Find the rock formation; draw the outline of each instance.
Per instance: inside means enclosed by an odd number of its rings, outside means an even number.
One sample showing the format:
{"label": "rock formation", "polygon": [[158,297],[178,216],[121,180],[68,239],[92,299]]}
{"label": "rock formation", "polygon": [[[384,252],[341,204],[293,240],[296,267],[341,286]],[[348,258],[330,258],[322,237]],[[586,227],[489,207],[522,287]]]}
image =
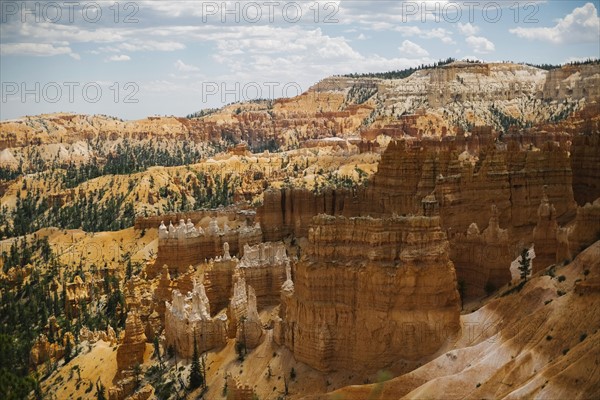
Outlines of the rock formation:
{"label": "rock formation", "polygon": [[227,260],[224,256],[223,258],[209,262],[204,273],[204,284],[207,296],[210,302],[213,316],[228,306],[233,288],[233,273],[239,261],[235,258]]}
{"label": "rock formation", "polygon": [[242,272],[247,285],[251,286],[255,289],[259,310],[270,305],[277,305],[279,302],[279,292],[285,278],[285,267],[289,260],[286,253],[285,245],[281,242],[272,243],[269,242],[256,245],[251,247],[246,245],[244,249],[244,255],[240,261],[238,267]]}
{"label": "rock formation", "polygon": [[538,222],[533,231],[533,242],[535,246],[536,259],[532,267],[532,272],[535,273],[557,262],[557,257],[558,241],[557,237],[558,233],[558,225],[556,221],[556,211],[553,205],[549,201],[545,191],[540,205],[538,209]]}
{"label": "rock formation", "polygon": [[235,337],[237,342],[244,343],[245,347],[249,349],[257,347],[264,338],[264,334],[261,322],[258,315],[256,294],[254,290],[251,286],[247,286],[243,271],[237,269],[234,278],[233,294],[230,301],[228,310],[229,320],[229,337]]}
{"label": "rock formation", "polygon": [[166,302],[165,329],[165,341],[167,347],[172,346],[180,357],[191,358],[193,354],[194,335],[195,334],[199,353],[215,348],[222,347],[227,342],[227,316],[220,314],[213,318],[210,315],[210,305],[203,284],[195,282],[193,291],[189,292],[187,296],[182,295],[177,289],[172,292],[172,303]]}
{"label": "rock formation", "polygon": [[459,285],[464,285],[464,294],[467,298],[481,296],[498,288],[510,281],[511,277],[509,269],[513,256],[509,243],[507,231],[500,228],[497,207],[492,205],[492,213],[487,228],[481,233],[476,223],[472,223],[467,230],[466,234],[458,234],[453,237],[451,248],[451,257],[456,268],[456,272]]}
{"label": "rock formation", "polygon": [[141,364],[145,361],[143,359],[146,346],[146,336],[144,332],[144,327],[138,313],[134,311],[127,312],[128,313],[125,325],[125,334],[122,342],[117,350],[117,364],[119,373],[132,368],[137,364]]}
{"label": "rock formation", "polygon": [[600,198],[595,200],[593,204],[588,203],[584,206],[577,209],[575,221],[568,235],[569,249],[569,258],[576,255],[588,246],[592,244],[600,238]]}
{"label": "rock formation", "polygon": [[233,378],[229,375],[226,379],[227,385],[227,400],[251,400],[255,398],[254,391],[250,385],[244,384],[240,382],[239,378]]}
{"label": "rock formation", "polygon": [[188,226],[181,220],[178,228],[170,226],[167,234],[163,223],[159,228],[159,235],[158,256],[156,260],[148,270],[149,276],[155,276],[158,272],[157,268],[168,265],[170,274],[185,273],[190,265],[196,265],[207,260],[221,255],[224,244],[228,243],[230,253],[238,255],[246,244],[256,244],[262,240],[262,232],[259,224],[253,227],[243,226],[237,229],[220,230],[217,221],[213,218],[210,222],[206,232]]}
{"label": "rock formation", "polygon": [[321,215],[313,219],[306,256],[297,264],[293,287],[286,281],[282,291],[282,320],[276,326],[275,339],[293,350],[295,358],[323,371],[350,369],[375,371],[400,358],[416,359],[434,352],[458,327],[459,303],[454,267],[448,256],[448,242],[439,225],[439,217],[346,218]]}
{"label": "rock formation", "polygon": [[35,340],[30,351],[30,356],[29,360],[31,366],[35,367],[43,363],[48,360],[57,360],[61,358],[64,354],[64,348],[62,348],[56,343],[50,343],[46,335],[42,334]]}
{"label": "rock formation", "polygon": [[279,190],[267,190],[264,194],[264,202],[258,213],[265,241],[277,242],[290,235],[298,237],[306,237],[312,218],[316,215],[323,213],[334,215],[340,214],[347,205],[347,199],[351,199],[351,193],[346,190],[327,190],[322,193],[316,194],[309,190],[302,188],[284,188]]}
{"label": "rock formation", "polygon": [[164,323],[164,316],[166,307],[164,303],[172,297],[172,292],[175,287],[170,277],[169,270],[167,266],[163,264],[162,272],[157,285],[154,291],[153,296],[156,311],[161,317],[162,322]]}
{"label": "rock formation", "polygon": [[89,301],[88,285],[85,284],[79,275],[76,275],[72,283],[67,284],[66,292],[65,311],[67,315],[76,316],[79,311],[79,303],[83,301],[85,302]]}
{"label": "rock formation", "polygon": [[472,154],[464,152],[454,140],[411,140],[392,141],[382,156],[377,172],[367,187],[356,190],[330,190],[317,194],[305,189],[287,189],[266,191],[259,215],[266,240],[281,240],[290,235],[305,238],[310,219],[319,213],[348,216],[371,216],[424,214],[423,200],[433,194],[436,200],[443,229],[452,232],[465,232],[470,224],[474,222],[479,226],[487,225],[489,204],[493,203],[497,206],[500,218],[507,228],[515,228],[518,235],[511,240],[524,240],[531,233],[519,229],[523,227],[533,229],[538,220],[537,211],[545,188],[550,202],[555,205],[557,218],[563,218],[575,213],[576,205],[573,197],[572,176],[568,151],[557,143],[547,142],[536,152],[524,147],[514,138],[503,144],[494,144],[491,137],[489,143]]}
{"label": "rock formation", "polygon": [[90,343],[94,343],[100,340],[104,341],[113,345],[117,343],[117,339],[116,334],[113,328],[109,324],[106,331],[91,331],[85,326],[80,329],[79,336],[79,341],[87,341]]}

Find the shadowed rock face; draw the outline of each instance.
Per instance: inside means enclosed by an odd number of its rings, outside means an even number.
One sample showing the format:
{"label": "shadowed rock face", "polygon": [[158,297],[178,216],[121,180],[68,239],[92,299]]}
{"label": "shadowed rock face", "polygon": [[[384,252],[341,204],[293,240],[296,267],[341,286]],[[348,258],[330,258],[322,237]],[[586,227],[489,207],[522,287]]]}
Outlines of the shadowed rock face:
{"label": "shadowed rock face", "polygon": [[320,370],[326,371],[345,369],[377,370],[400,358],[415,359],[432,353],[457,329],[459,302],[454,267],[448,256],[448,242],[439,225],[439,218],[418,217],[373,219],[369,218],[350,218],[321,215],[313,219],[305,255],[296,268],[294,286],[282,292],[282,320],[276,328],[275,337],[293,351],[296,358]]}
{"label": "shadowed rock face", "polygon": [[347,190],[327,191],[317,195],[305,189],[285,189],[265,192],[264,204],[258,213],[265,236],[270,240],[280,240],[288,235],[305,236],[311,217],[319,213],[349,216],[373,216],[423,214],[423,199],[433,193],[438,204],[442,227],[450,233],[463,232],[474,222],[481,227],[487,226],[491,203],[498,207],[500,225],[505,228],[533,227],[537,222],[537,211],[543,196],[544,186],[549,200],[556,207],[556,217],[574,216],[576,207],[573,197],[572,178],[569,155],[566,149],[555,143],[547,142],[536,152],[522,147],[511,138],[506,145],[487,144],[472,155],[457,151],[456,144],[430,140],[418,141],[411,140],[391,142],[383,155],[377,172],[368,186],[355,191]]}
{"label": "shadowed rock face", "polygon": [[591,135],[591,127],[588,135],[578,135],[573,137],[572,151],[571,156],[571,165],[573,173],[573,188],[575,199],[580,206],[591,203],[600,196],[600,168],[597,167],[600,165],[600,136],[598,127],[596,127],[595,135]]}

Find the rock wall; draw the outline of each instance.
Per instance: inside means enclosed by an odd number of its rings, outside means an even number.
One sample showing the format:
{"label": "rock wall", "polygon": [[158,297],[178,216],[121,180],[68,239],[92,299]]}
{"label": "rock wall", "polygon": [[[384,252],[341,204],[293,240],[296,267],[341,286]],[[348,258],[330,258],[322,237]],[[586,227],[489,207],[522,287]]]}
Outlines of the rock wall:
{"label": "rock wall", "polygon": [[451,258],[455,266],[459,285],[463,285],[465,298],[479,297],[502,286],[511,280],[510,267],[511,263],[514,258],[509,241],[507,229],[500,229],[497,208],[493,205],[490,219],[487,227],[481,234],[476,222],[470,225],[465,234],[458,234],[453,237],[451,248]]}
{"label": "rock wall", "polygon": [[571,158],[571,167],[573,171],[573,189],[575,199],[580,206],[590,203],[600,197],[600,168],[597,167],[600,165],[600,134],[596,128],[594,135],[590,134],[584,135],[574,135],[573,140]]}
{"label": "rock wall", "polygon": [[210,305],[204,287],[201,283],[196,283],[192,292],[189,292],[187,296],[182,295],[177,289],[172,292],[172,302],[166,302],[165,327],[165,341],[166,347],[173,346],[178,355],[185,358],[191,358],[193,354],[194,335],[196,335],[196,341],[199,353],[215,348],[219,348],[225,345],[227,340],[227,316],[220,314],[213,318],[210,315]]}
{"label": "rock wall", "polygon": [[265,240],[280,240],[290,235],[306,237],[311,218],[320,213],[350,217],[357,216],[373,216],[423,214],[423,199],[433,193],[438,204],[442,227],[450,233],[465,232],[470,224],[474,222],[479,226],[486,226],[489,217],[488,210],[491,203],[497,205],[500,220],[506,228],[528,228],[523,231],[516,232],[515,240],[530,240],[529,236],[537,221],[537,211],[546,185],[548,200],[555,205],[557,219],[574,217],[576,206],[573,195],[571,164],[567,149],[554,142],[545,142],[540,149],[532,149],[519,143],[519,137],[512,137],[505,143],[489,144],[473,153],[463,151],[456,140],[410,140],[392,141],[382,156],[377,172],[367,187],[356,190],[329,190],[319,194],[303,189],[289,189],[265,191],[263,205],[258,212]]}
{"label": "rock wall", "polygon": [[308,229],[313,217],[318,214],[323,213],[334,215],[340,214],[348,206],[347,202],[353,202],[352,193],[347,190],[327,190],[318,194],[303,188],[285,188],[277,190],[265,190],[263,204],[259,209],[257,215],[261,223],[264,240],[274,242],[279,241],[291,235],[298,237],[307,237]]}
{"label": "rock wall", "polygon": [[584,249],[600,239],[600,199],[598,199],[592,204],[586,204],[585,206],[577,208],[577,213],[574,224],[568,234],[569,250],[569,258],[573,257],[579,253]]}
{"label": "rock wall", "polygon": [[243,343],[246,348],[251,349],[256,347],[261,343],[265,336],[257,309],[257,300],[255,290],[250,286],[248,286],[241,271],[237,269],[234,279],[233,295],[232,295],[228,310],[229,322],[229,337],[235,338],[237,342]]}
{"label": "rock wall", "polygon": [[144,331],[144,327],[138,313],[134,311],[130,311],[127,316],[125,327],[125,333],[124,338],[117,350],[117,364],[118,372],[120,373],[133,367],[137,364],[143,364],[143,358],[146,346],[146,337]]}
{"label": "rock wall", "polygon": [[206,231],[194,237],[185,237],[179,238],[175,237],[159,238],[158,255],[154,263],[147,268],[148,276],[156,276],[159,272],[163,265],[167,265],[171,274],[185,273],[190,265],[196,265],[207,260],[221,256],[224,243],[228,243],[231,254],[241,256],[245,244],[253,245],[262,242],[262,232],[259,224],[252,227],[243,226],[238,229],[230,229],[225,226],[221,229],[214,219]]}
{"label": "rock wall", "polygon": [[269,242],[265,243],[261,243],[255,246],[246,246],[244,250],[244,255],[239,263],[238,267],[245,280],[248,285],[253,287],[256,293],[257,303],[258,309],[262,309],[268,306],[273,306],[279,304],[280,289],[285,279],[285,270],[286,266],[290,261],[286,253],[285,245],[281,242]]}
{"label": "rock wall", "polygon": [[282,291],[282,320],[276,326],[275,339],[293,350],[295,358],[323,371],[349,369],[374,371],[402,358],[416,359],[434,352],[448,336],[458,329],[459,303],[454,267],[448,256],[448,243],[436,217],[349,218],[320,215],[313,219],[306,254],[296,267],[294,283],[286,281]]}
{"label": "rock wall", "polygon": [[533,242],[535,246],[535,252],[536,256],[532,266],[532,273],[535,273],[557,262],[558,238],[558,225],[556,219],[556,212],[555,208],[549,201],[544,190],[544,194],[540,205],[538,209],[538,222],[533,231]]}
{"label": "rock wall", "polygon": [[233,288],[233,274],[238,263],[237,259],[231,259],[227,260],[221,259],[209,263],[205,272],[204,273],[204,284],[207,296],[211,305],[211,315],[215,315],[228,306]]}

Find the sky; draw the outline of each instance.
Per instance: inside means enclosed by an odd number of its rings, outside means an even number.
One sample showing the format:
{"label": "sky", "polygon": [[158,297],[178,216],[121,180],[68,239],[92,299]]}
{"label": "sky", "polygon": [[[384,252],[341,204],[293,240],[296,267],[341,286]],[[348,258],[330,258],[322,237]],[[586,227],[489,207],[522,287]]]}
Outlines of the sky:
{"label": "sky", "polygon": [[1,85],[0,120],[54,112],[68,112],[109,115],[128,120],[155,115],[183,116],[199,110],[257,98],[294,97],[327,76],[359,72],[381,72],[428,64],[448,58],[559,64],[591,58],[600,58],[600,1],[557,0],[541,1],[455,1],[451,0],[383,1],[194,1],[14,1],[0,0],[0,79]]}

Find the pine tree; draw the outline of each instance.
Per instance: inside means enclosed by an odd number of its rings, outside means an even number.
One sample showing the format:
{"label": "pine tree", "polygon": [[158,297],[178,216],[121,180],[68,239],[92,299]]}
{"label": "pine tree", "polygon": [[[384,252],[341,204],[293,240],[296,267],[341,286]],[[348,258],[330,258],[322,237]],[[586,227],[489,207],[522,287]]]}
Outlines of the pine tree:
{"label": "pine tree", "polygon": [[202,374],[199,356],[196,337],[196,333],[194,329],[193,357],[192,360],[192,364],[189,379],[189,387],[191,391],[201,386],[204,382],[204,378]]}
{"label": "pine tree", "polygon": [[133,272],[133,268],[132,264],[131,259],[129,259],[127,264],[126,273],[126,280],[130,280],[132,278]]}
{"label": "pine tree", "polygon": [[105,388],[99,378],[96,384],[97,394],[96,392],[97,400],[106,400],[105,392]]}
{"label": "pine tree", "polygon": [[71,360],[72,346],[69,336],[67,336],[65,346],[65,352],[64,356],[65,364],[69,362]]}
{"label": "pine tree", "polygon": [[526,248],[524,248],[521,253],[521,258],[519,261],[519,266],[518,268],[520,272],[520,276],[522,280],[527,280],[527,275],[528,275],[530,271],[531,261],[529,257],[529,250]]}

